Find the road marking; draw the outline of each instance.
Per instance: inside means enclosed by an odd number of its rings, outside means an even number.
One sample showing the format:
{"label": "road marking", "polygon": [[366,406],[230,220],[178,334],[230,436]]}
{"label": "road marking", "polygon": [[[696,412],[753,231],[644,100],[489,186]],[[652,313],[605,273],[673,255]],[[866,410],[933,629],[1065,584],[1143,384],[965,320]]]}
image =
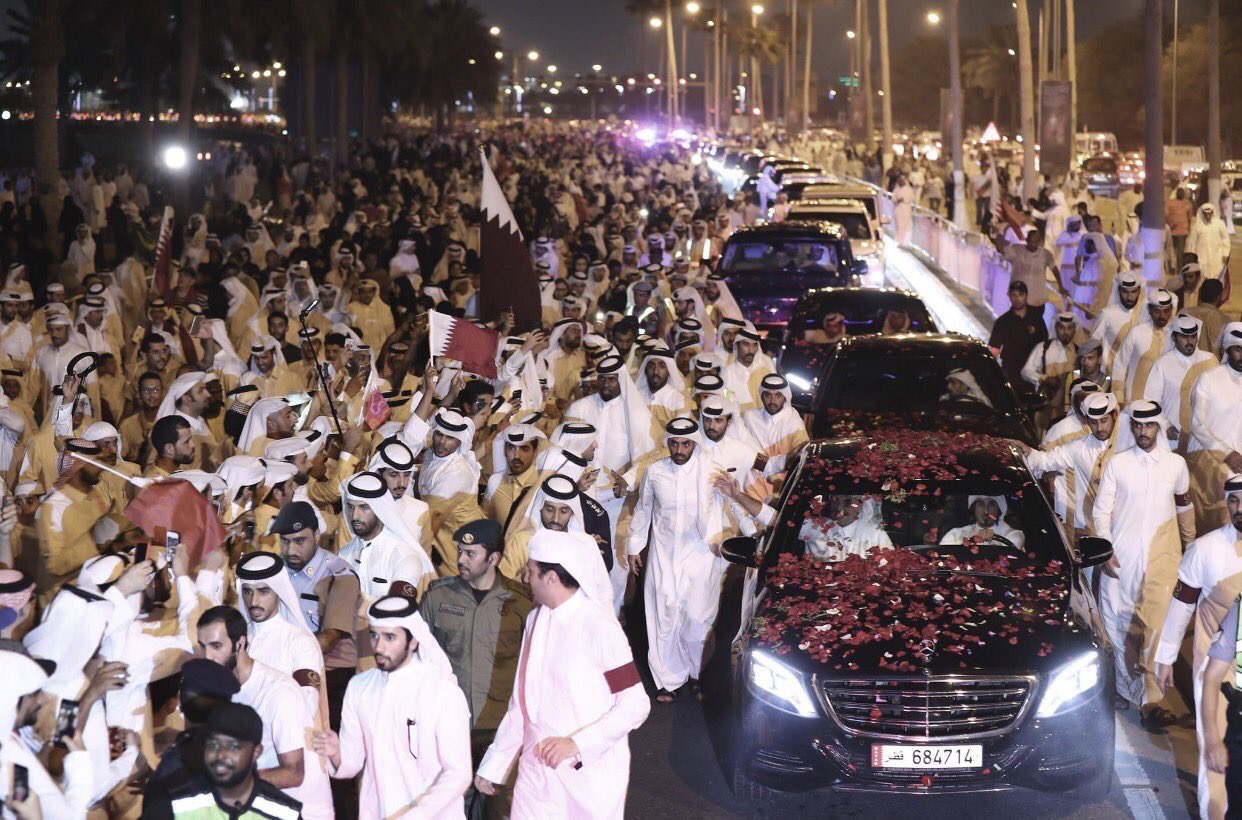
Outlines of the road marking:
{"label": "road marking", "polygon": [[1126,727],[1118,715],[1116,736],[1115,767],[1117,778],[1131,816],[1138,820],[1164,820],[1166,815],[1156,795],[1155,788],[1127,734]]}

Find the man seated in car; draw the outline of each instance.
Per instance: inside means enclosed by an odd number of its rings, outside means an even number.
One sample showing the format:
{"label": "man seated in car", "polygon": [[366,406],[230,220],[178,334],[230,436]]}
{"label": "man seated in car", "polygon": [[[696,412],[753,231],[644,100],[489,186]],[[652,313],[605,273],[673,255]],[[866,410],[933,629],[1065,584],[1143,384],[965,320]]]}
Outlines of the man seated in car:
{"label": "man seated in car", "polygon": [[887,309],[884,313],[883,325],[880,331],[881,335],[895,335],[910,332],[912,323],[908,311],[903,308],[896,307]]}
{"label": "man seated in car", "polygon": [[983,392],[974,376],[970,371],[962,368],[950,371],[946,376],[946,388],[947,392],[940,397],[941,402],[976,402],[991,407],[991,403]]}
{"label": "man seated in car", "polygon": [[819,245],[812,245],[804,248],[805,259],[799,266],[801,272],[808,273],[836,273],[836,268],[827,257],[826,249]]}
{"label": "man seated in car", "polygon": [[838,312],[832,312],[824,316],[819,327],[804,331],[804,340],[810,344],[823,345],[835,344],[846,335],[846,325],[844,315]]}
{"label": "man seated in car", "polygon": [[799,533],[799,539],[803,541],[809,554],[817,560],[828,562],[841,561],[849,555],[866,555],[873,547],[892,548],[892,543],[882,524],[879,501],[865,495],[832,495],[821,514],[806,517]]}
{"label": "man seated in car", "polygon": [[1008,525],[1004,519],[1007,509],[1006,499],[1002,496],[973,495],[968,497],[968,506],[974,521],[967,525],[950,529],[938,543],[946,545],[962,544],[968,541],[981,544],[996,544],[1004,546],[1004,542],[996,539],[1002,538],[1021,549],[1024,544],[1024,534]]}

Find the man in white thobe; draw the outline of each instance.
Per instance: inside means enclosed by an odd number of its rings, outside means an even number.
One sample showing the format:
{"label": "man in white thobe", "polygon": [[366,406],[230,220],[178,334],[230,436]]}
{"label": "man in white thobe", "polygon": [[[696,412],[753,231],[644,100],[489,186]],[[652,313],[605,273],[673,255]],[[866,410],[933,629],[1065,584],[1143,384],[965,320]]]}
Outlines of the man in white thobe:
{"label": "man in white thobe", "polygon": [[1218,364],[1210,352],[1197,348],[1202,324],[1198,318],[1182,314],[1171,322],[1173,347],[1158,359],[1149,374],[1143,397],[1156,402],[1162,407],[1164,416],[1169,422],[1168,432],[1171,444],[1178,452],[1183,452],[1189,441],[1191,409],[1190,395],[1195,383],[1202,374]]}
{"label": "man in white thobe", "polygon": [[1144,726],[1152,730],[1169,724],[1173,715],[1158,705],[1163,694],[1155,679],[1152,657],[1174,587],[1183,544],[1194,540],[1193,512],[1189,499],[1189,476],[1184,459],[1169,449],[1165,418],[1158,403],[1142,399],[1132,404],[1121,417],[1115,453],[1103,468],[1092,514],[1096,535],[1113,542],[1113,556],[1099,576],[1100,615],[1114,650],[1117,692],[1139,708]]}
{"label": "man in white thobe", "polygon": [[[433,521],[437,522],[431,546],[440,556],[444,573],[454,575],[456,564],[456,543],[452,536],[462,526],[483,516],[477,502],[480,480],[481,468],[473,452],[475,425],[471,418],[451,409],[442,408],[433,415],[430,426],[430,434],[415,444],[428,444],[424,452],[424,461],[418,480],[420,496],[430,509]],[[417,416],[412,416],[406,428],[427,428]]]}
{"label": "man in white thobe", "polygon": [[809,440],[804,421],[792,404],[792,392],[786,379],[780,375],[772,373],[765,376],[758,385],[759,406],[744,413],[743,420],[761,451],[768,461],[765,470],[766,475],[773,476],[783,472],[790,455]]}
{"label": "man in white thobe", "polygon": [[1113,453],[1119,412],[1116,397],[1110,393],[1091,393],[1083,400],[1082,410],[1090,435],[1072,439],[1045,451],[1027,450],[1026,457],[1028,466],[1037,478],[1049,473],[1059,473],[1066,477],[1066,509],[1063,517],[1066,527],[1072,528],[1076,534],[1090,534],[1093,523],[1091,512],[1103,466]]}
{"label": "man in white thobe", "polygon": [[640,394],[651,411],[654,423],[662,426],[674,417],[685,414],[688,402],[684,378],[675,363],[673,352],[662,344],[651,348],[641,362],[635,382]]}
{"label": "man in white thobe", "polygon": [[1203,274],[1206,278],[1221,279],[1227,269],[1231,252],[1231,240],[1226,223],[1217,215],[1214,203],[1205,203],[1199,207],[1198,218],[1192,221],[1186,245],[1186,252],[1196,254]]}
{"label": "man in white thobe", "polygon": [[1191,439],[1186,451],[1186,458],[1191,474],[1191,494],[1196,513],[1197,530],[1205,532],[1220,526],[1226,521],[1226,513],[1219,495],[1219,488],[1229,475],[1242,472],[1242,406],[1242,321],[1227,324],[1221,336],[1222,357],[1220,365],[1206,371],[1198,380],[1191,394]]}
{"label": "man in white thobe", "polygon": [[727,388],[744,413],[761,406],[758,395],[761,380],[767,375],[775,373],[776,369],[772,361],[760,348],[761,336],[752,323],[746,321],[737,332],[733,342],[732,357],[724,367],[721,375]]}
{"label": "man in white thobe", "polygon": [[[1099,385],[1084,378],[1078,378],[1069,386],[1070,410],[1065,416],[1051,425],[1042,438],[1040,448],[1046,452],[1090,434],[1082,406],[1083,402],[1089,394],[1102,392]],[[1065,474],[1058,472],[1053,472],[1053,499],[1054,511],[1062,520],[1066,522],[1068,484]]]}
{"label": "man in white thobe", "polygon": [[1118,349],[1133,328],[1141,319],[1142,282],[1134,273],[1127,271],[1117,274],[1116,285],[1107,304],[1095,319],[1091,335],[1103,343],[1104,368],[1111,371],[1114,358]]}
{"label": "man in white thobe", "polygon": [[1142,397],[1152,368],[1159,357],[1171,349],[1172,343],[1169,325],[1175,311],[1175,296],[1166,290],[1160,289],[1148,292],[1146,312],[1119,346],[1112,366],[1113,388],[1121,403]]}
{"label": "man in white thobe", "polygon": [[1007,509],[1007,503],[1004,496],[991,496],[973,495],[968,497],[968,506],[972,519],[971,523],[951,529],[940,539],[940,544],[951,545],[967,543],[1009,546],[997,539],[1004,539],[1020,550],[1024,545],[1024,533],[1010,526],[1004,519]]}
{"label": "man in white thobe", "polygon": [[[1157,683],[1165,692],[1173,683],[1172,666],[1179,656],[1185,630],[1193,618],[1195,623],[1193,640],[1192,671],[1196,707],[1201,703],[1204,671],[1208,658],[1207,653],[1213,639],[1221,630],[1221,624],[1242,593],[1242,474],[1236,474],[1226,481],[1223,492],[1230,521],[1219,528],[1199,537],[1189,545],[1181,560],[1176,584],[1154,657]],[[1196,708],[1196,727],[1200,757],[1198,771],[1198,795],[1200,816],[1206,818],[1223,818],[1227,809],[1224,778],[1219,774],[1210,770],[1205,763],[1205,720],[1215,720],[1222,734],[1226,725],[1225,710],[1221,708],[1214,716],[1205,716],[1200,708]]]}
{"label": "man in white thobe", "polygon": [[465,817],[463,797],[471,781],[470,713],[447,658],[419,613],[414,599],[388,595],[371,605],[367,613],[376,666],[350,679],[344,698],[340,733],[316,732],[311,745],[329,762],[333,778],[351,779],[361,773],[359,784],[359,817],[363,820],[408,817],[448,820]]}
{"label": "man in white thobe", "polygon": [[415,598],[419,589],[424,588],[435,577],[427,565],[425,554],[420,557],[417,539],[406,530],[404,521],[384,481],[377,473],[363,472],[355,475],[342,485],[343,516],[352,539],[341,548],[339,555],[348,561],[358,575],[363,606],[367,606],[382,597],[393,594]]}
{"label": "man in white thobe", "polygon": [[475,786],[486,795],[495,793],[495,784],[506,782],[515,762],[519,762],[511,815],[514,820],[622,820],[629,777],[628,734],[644,722],[650,709],[628,641],[611,609],[611,601],[591,597],[602,583],[584,580],[603,572],[596,543],[583,533],[542,530],[531,539],[527,578],[536,607],[527,618],[513,693],[494,740],[476,771]]}

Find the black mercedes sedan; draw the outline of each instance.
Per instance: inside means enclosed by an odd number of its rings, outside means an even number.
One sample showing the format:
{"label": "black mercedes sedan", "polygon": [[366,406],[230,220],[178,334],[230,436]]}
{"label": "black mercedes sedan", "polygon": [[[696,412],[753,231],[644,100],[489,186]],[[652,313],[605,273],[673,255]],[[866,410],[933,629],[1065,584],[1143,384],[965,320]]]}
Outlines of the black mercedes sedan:
{"label": "black mercedes sedan", "polygon": [[728,660],[718,664],[721,709],[727,725],[723,758],[737,793],[759,799],[771,791],[831,787],[842,790],[929,793],[1030,789],[1073,792],[1094,800],[1108,791],[1114,767],[1113,660],[1083,570],[1111,558],[1111,544],[1089,536],[1071,548],[1046,498],[1010,441],[983,435],[892,428],[873,435],[816,442],[804,449],[783,491],[776,523],[761,540],[739,537],[724,542],[726,560],[746,568],[741,580],[725,587],[716,634],[735,636]]}
{"label": "black mercedes sedan", "polygon": [[933,430],[950,430],[986,433],[1013,438],[1037,447],[1039,439],[1027,409],[1007,380],[994,356],[983,341],[959,334],[910,332],[892,335],[850,335],[814,361],[814,369],[788,370],[795,407],[809,419],[808,429],[813,437],[826,438],[865,428],[895,425]]}

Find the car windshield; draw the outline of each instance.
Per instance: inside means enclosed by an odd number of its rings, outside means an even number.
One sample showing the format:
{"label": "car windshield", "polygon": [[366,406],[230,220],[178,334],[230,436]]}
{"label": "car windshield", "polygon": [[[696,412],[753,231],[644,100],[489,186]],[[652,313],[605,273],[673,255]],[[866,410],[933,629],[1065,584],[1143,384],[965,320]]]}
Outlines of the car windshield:
{"label": "car windshield", "polygon": [[931,410],[944,409],[981,415],[1013,412],[1016,408],[1015,399],[996,361],[984,355],[962,355],[946,356],[944,351],[931,352],[909,351],[894,354],[888,350],[869,351],[854,349],[846,356],[840,356],[833,365],[824,396],[824,406],[846,410]]}
{"label": "car windshield", "polygon": [[748,273],[769,273],[776,270],[811,273],[830,273],[839,270],[840,261],[835,241],[810,237],[785,238],[759,239],[731,241],[727,245],[719,269],[723,273],[731,274]]}
{"label": "car windshield", "polygon": [[[920,431],[889,431],[876,442],[838,453],[809,453],[799,467],[764,557],[764,566],[773,566],[782,555],[809,556],[820,562],[835,562],[879,548],[915,549],[965,561],[1002,562],[1006,567],[1046,567],[1067,557],[1056,522],[1045,499],[1024,469],[1011,463],[1004,441],[985,436],[968,436]],[[927,454],[918,460],[923,469],[908,467],[908,454],[916,451]],[[984,442],[982,451],[960,452],[962,442]]]}
{"label": "car windshield", "polygon": [[[925,307],[919,299],[903,294],[878,291],[843,291],[808,298],[790,321],[789,328],[795,334],[793,338],[816,344],[829,343],[829,338],[838,336],[834,328],[827,327],[829,316],[834,324],[840,321],[834,314],[843,317],[845,335],[850,336],[881,333],[890,310],[897,314],[904,313],[908,321],[907,330],[911,332],[934,332],[936,328]],[[895,315],[894,322],[902,321],[901,316]]]}
{"label": "car windshield", "polygon": [[803,190],[803,199],[837,199],[854,200],[863,204],[867,211],[869,216],[873,220],[877,218],[876,199],[874,195],[858,193],[848,193],[828,187],[823,187],[816,185],[808,186],[809,190]]}
{"label": "car windshield", "polygon": [[789,218],[818,220],[829,221],[842,226],[850,239],[855,240],[868,240],[873,239],[869,220],[866,215],[854,212],[845,212],[828,209],[822,209],[812,206],[801,207],[791,214]]}

